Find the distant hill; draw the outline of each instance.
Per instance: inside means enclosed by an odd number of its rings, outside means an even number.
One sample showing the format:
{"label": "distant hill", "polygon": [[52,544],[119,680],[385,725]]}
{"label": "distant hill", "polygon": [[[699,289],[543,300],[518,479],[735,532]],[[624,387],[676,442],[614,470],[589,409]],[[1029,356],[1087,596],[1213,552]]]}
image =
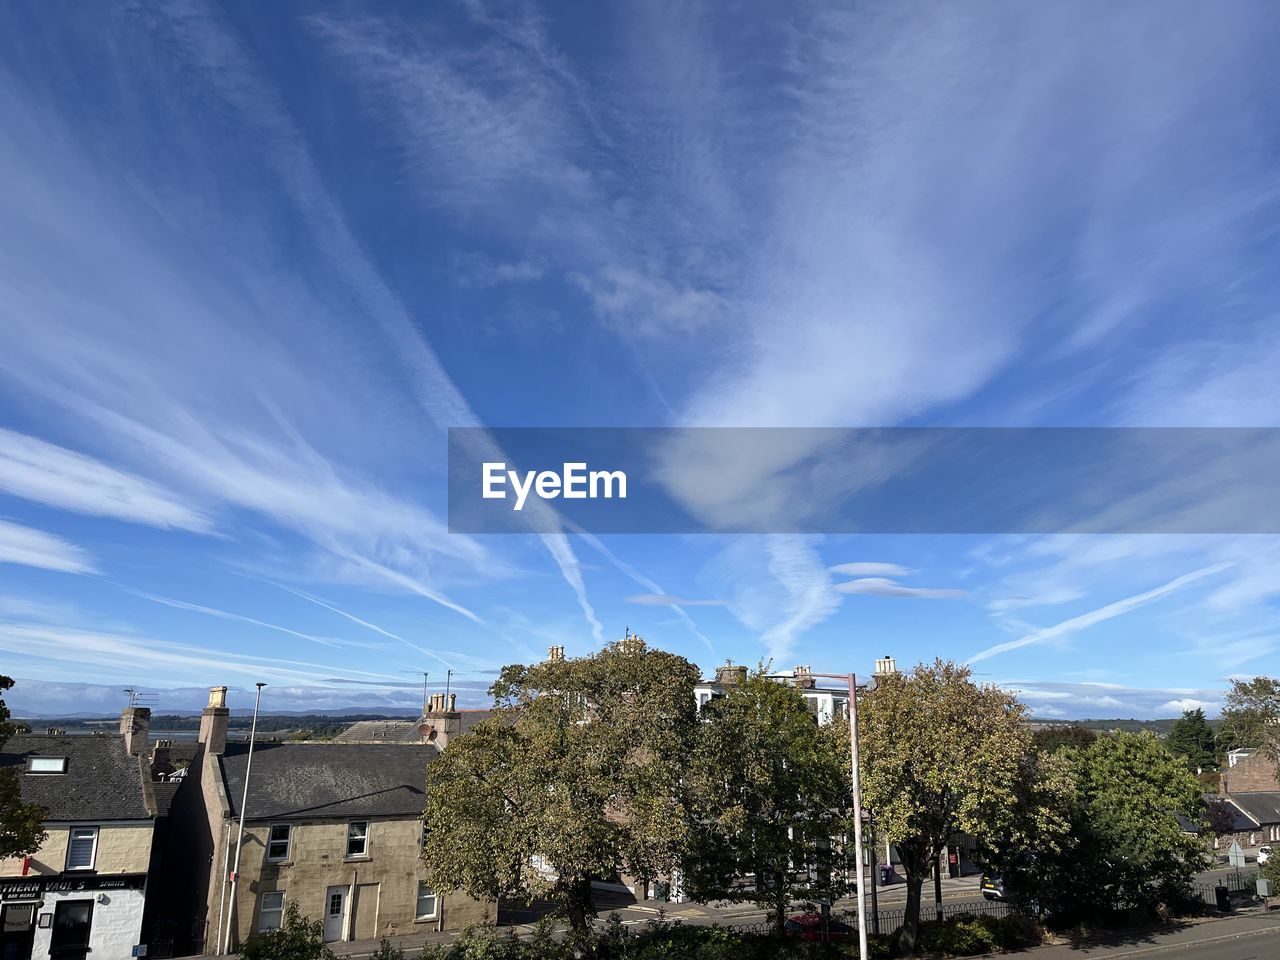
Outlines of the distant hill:
{"label": "distant hill", "polygon": [[[1121,731],[1133,733],[1147,730],[1160,737],[1166,736],[1177,718],[1167,718],[1148,720],[1128,719],[1089,719],[1065,721],[1032,720],[1031,723],[1036,726],[1056,726],[1073,725],[1099,732]],[[1216,720],[1211,720],[1210,725],[1216,725]]]}
{"label": "distant hill", "polygon": [[[418,713],[410,711],[361,712],[337,713],[325,711],[309,713],[278,713],[258,716],[258,730],[264,733],[300,730],[339,730],[357,721],[396,718],[416,718]],[[47,716],[43,717],[14,717],[13,721],[38,731],[53,724],[73,734],[97,731],[115,731],[119,722],[119,717],[104,717]],[[152,714],[150,728],[154,731],[197,731],[200,723],[200,714]],[[252,713],[233,711],[227,723],[230,730],[248,730],[252,724]]]}

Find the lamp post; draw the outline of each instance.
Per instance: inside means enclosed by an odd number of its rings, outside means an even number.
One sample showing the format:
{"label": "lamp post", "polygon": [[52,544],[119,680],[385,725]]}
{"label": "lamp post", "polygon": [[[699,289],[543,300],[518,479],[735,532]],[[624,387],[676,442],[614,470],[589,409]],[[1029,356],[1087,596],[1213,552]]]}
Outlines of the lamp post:
{"label": "lamp post", "polygon": [[847,681],[849,701],[848,707],[852,769],[852,803],[854,811],[854,843],[856,851],[856,876],[857,910],[860,960],[868,960],[868,943],[865,904],[865,886],[863,856],[862,810],[859,763],[859,749],[856,702],[856,677],[854,673],[842,674],[811,673],[810,676]]}
{"label": "lamp post", "polygon": [[262,690],[266,683],[257,681],[256,686],[257,690],[246,764],[244,785],[239,813],[235,858],[230,880],[230,902],[226,918],[226,927],[220,952],[224,954],[228,952],[233,918],[236,914],[236,898],[239,875],[246,809],[251,769]]}

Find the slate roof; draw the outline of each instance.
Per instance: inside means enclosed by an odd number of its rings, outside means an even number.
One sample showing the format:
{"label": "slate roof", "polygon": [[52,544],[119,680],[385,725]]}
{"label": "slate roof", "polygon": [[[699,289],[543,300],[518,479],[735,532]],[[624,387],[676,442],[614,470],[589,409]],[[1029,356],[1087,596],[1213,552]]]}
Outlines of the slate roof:
{"label": "slate roof", "polygon": [[[357,721],[341,733],[334,737],[335,741],[347,743],[369,743],[414,742],[420,739],[419,726],[425,722],[429,722],[425,716],[415,720],[379,720]],[[494,711],[487,709],[458,710],[461,717],[461,732],[468,732],[477,724],[492,715]]]}
{"label": "slate roof", "polygon": [[1280,823],[1280,792],[1261,791],[1257,792],[1240,792],[1231,794],[1230,799],[1235,805],[1260,826]]}
{"label": "slate roof", "polygon": [[[354,743],[328,742],[258,743],[254,750],[246,812],[246,820],[329,818],[418,817],[424,806],[427,763],[438,754],[434,745],[415,743]],[[243,792],[248,744],[229,744],[219,761],[233,817],[237,815]]]}
{"label": "slate roof", "polygon": [[[0,767],[17,768],[22,801],[45,807],[47,820],[90,821],[107,821],[151,818],[145,799],[143,777],[139,759],[125,753],[123,737],[117,734],[84,736],[21,734],[9,738],[0,754]],[[67,757],[66,774],[37,774],[26,772],[27,757]]]}

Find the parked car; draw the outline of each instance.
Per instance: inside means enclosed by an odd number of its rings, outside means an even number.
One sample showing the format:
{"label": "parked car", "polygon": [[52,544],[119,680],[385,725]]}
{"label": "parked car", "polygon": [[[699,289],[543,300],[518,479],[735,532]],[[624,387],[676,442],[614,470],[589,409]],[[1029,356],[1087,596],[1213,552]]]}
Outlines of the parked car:
{"label": "parked car", "polygon": [[1263,864],[1267,863],[1270,857],[1272,850],[1271,845],[1264,845],[1259,847],[1257,858],[1257,864]]}
{"label": "parked car", "polygon": [[1003,877],[1000,873],[984,872],[980,882],[980,889],[984,899],[1002,901],[1006,900]]}
{"label": "parked car", "polygon": [[856,929],[845,923],[829,918],[825,923],[821,913],[808,913],[788,918],[784,926],[785,935],[812,941],[834,940],[851,938],[857,934]]}

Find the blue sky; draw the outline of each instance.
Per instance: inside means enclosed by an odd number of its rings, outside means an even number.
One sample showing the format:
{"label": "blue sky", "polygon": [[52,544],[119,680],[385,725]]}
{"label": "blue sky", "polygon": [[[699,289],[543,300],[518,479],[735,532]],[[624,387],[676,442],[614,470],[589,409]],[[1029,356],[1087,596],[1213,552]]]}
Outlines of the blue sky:
{"label": "blue sky", "polygon": [[124,686],[155,690],[157,705],[199,707],[204,686],[227,682],[239,707],[262,678],[268,707],[410,706],[452,666],[465,700],[476,704],[498,665],[540,657],[551,643],[581,654],[631,629],[710,668],[723,659],[868,671],[874,657],[968,659],[981,678],[1016,687],[1041,716],[1166,716],[1196,704],[1213,711],[1230,676],[1276,671],[1280,543],[1269,537],[460,536],[446,532],[445,429],[451,426],[1063,426],[1280,426],[1280,241],[1279,12],[1270,4],[858,4],[529,4],[475,2],[432,4],[164,4],[4,3],[0,20],[0,669],[22,680],[9,699],[20,709],[117,711]]}

